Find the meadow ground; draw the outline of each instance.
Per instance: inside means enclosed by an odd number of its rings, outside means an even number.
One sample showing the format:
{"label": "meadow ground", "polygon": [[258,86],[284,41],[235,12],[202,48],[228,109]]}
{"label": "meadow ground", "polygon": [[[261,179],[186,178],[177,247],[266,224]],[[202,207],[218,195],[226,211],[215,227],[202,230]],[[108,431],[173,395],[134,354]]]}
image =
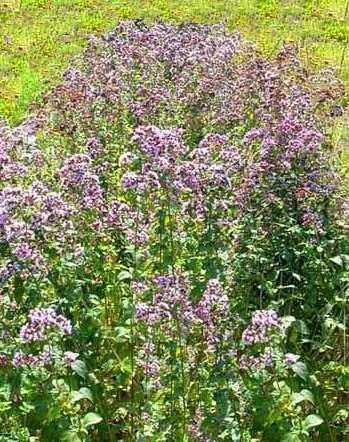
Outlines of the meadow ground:
{"label": "meadow ground", "polygon": [[[112,28],[119,19],[133,19],[183,21],[210,23],[226,20],[229,29],[239,29],[245,37],[255,42],[265,55],[270,55],[276,52],[284,41],[296,42],[299,47],[300,56],[306,66],[315,70],[327,65],[334,66],[348,88],[349,84],[349,50],[348,46],[349,34],[348,0],[217,0],[213,2],[209,0],[130,0],[0,0],[0,115],[11,124],[17,123],[28,114],[29,104],[38,98],[40,94],[58,82],[64,69],[69,65],[73,57],[80,52],[86,43],[86,37],[90,34],[101,34]],[[333,133],[337,144],[347,145],[349,138],[349,121],[345,116]],[[343,166],[349,168],[349,149],[341,149],[343,153]]]}
{"label": "meadow ground", "polygon": [[296,1],[282,0],[191,0],[157,0],[153,1],[137,0],[130,1],[120,0],[0,0],[0,113],[11,123],[15,123],[25,116],[28,110],[28,104],[42,92],[57,82],[64,68],[69,64],[72,56],[80,51],[90,33],[99,34],[113,27],[118,19],[131,19],[135,18],[201,22],[216,22],[223,19],[227,21],[229,28],[237,28],[248,38],[256,42],[260,49],[267,54],[274,53],[284,40],[298,42],[301,55],[306,65],[318,68],[327,64],[335,66],[347,85],[349,85],[349,64],[346,60],[345,52],[349,37],[349,25],[345,17],[347,5],[346,0],[300,0]]}

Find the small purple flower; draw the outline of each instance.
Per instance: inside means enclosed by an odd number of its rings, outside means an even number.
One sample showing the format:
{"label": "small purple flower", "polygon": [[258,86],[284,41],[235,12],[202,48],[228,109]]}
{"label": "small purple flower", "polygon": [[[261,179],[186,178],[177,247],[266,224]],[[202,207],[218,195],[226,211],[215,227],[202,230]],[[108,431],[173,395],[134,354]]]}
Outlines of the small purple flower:
{"label": "small purple flower", "polygon": [[256,368],[258,368],[260,365],[260,361],[259,357],[244,355],[242,355],[239,360],[239,365],[241,369]]}
{"label": "small purple flower", "polygon": [[63,362],[68,366],[69,366],[76,361],[80,354],[69,351],[65,351],[63,357]]}
{"label": "small purple flower", "polygon": [[211,133],[209,134],[208,134],[201,140],[199,144],[199,148],[206,148],[211,149],[220,148],[228,143],[228,139],[226,135],[222,135],[217,133]]}
{"label": "small purple flower", "polygon": [[145,375],[148,376],[152,377],[156,377],[159,375],[160,371],[160,366],[158,362],[154,360],[152,361],[147,361],[142,364],[142,367]]}
{"label": "small purple flower", "polygon": [[119,165],[121,166],[125,166],[131,163],[136,159],[136,157],[133,153],[128,151],[128,152],[123,153],[119,158]]}
{"label": "small purple flower", "polygon": [[144,422],[148,422],[149,421],[151,417],[149,413],[147,412],[143,412],[141,416],[141,417]]}
{"label": "small purple flower", "polygon": [[7,359],[6,355],[2,354],[0,354],[0,367],[5,365],[7,363]]}
{"label": "small purple flower", "polygon": [[162,276],[155,277],[153,280],[155,284],[162,288],[166,288],[171,286],[173,284],[174,280],[175,279],[171,276],[167,275],[160,275]]}
{"label": "small purple flower", "polygon": [[291,366],[293,365],[299,360],[300,356],[295,354],[290,353],[286,353],[284,356],[284,361],[287,366]]}
{"label": "small purple flower", "polygon": [[150,310],[149,305],[143,302],[138,302],[136,305],[135,320],[140,321],[145,321],[149,318],[150,312]]}
{"label": "small purple flower", "polygon": [[264,130],[261,128],[253,128],[247,132],[244,137],[242,141],[243,146],[247,147],[253,142],[256,140],[261,139],[264,133]]}
{"label": "small purple flower", "polygon": [[33,368],[37,367],[40,363],[40,359],[39,357],[35,355],[29,354],[26,358],[26,362],[29,366]]}
{"label": "small purple flower", "polygon": [[276,312],[273,310],[257,310],[257,311],[253,313],[251,321],[252,325],[256,327],[275,328],[279,328],[281,327],[281,323]]}
{"label": "small purple flower", "polygon": [[310,210],[306,212],[305,212],[302,217],[302,222],[303,226],[308,226],[314,222],[314,215]]}
{"label": "small purple flower", "polygon": [[55,324],[60,330],[64,335],[70,335],[72,332],[72,327],[70,322],[67,318],[62,315],[57,315],[59,316],[56,316]]}
{"label": "small purple flower", "polygon": [[131,288],[137,296],[141,294],[148,290],[149,287],[144,283],[139,281],[132,281],[131,284]]}
{"label": "small purple flower", "polygon": [[13,252],[16,257],[21,260],[25,260],[29,259],[33,257],[33,251],[31,247],[27,244],[26,243],[22,243],[18,245],[17,245],[14,250]]}
{"label": "small purple flower", "polygon": [[39,356],[40,361],[45,365],[51,363],[52,359],[52,355],[51,351],[47,350],[43,350]]}
{"label": "small purple flower", "polygon": [[130,189],[134,189],[137,187],[138,183],[138,176],[136,173],[132,172],[127,172],[122,176],[121,181],[121,185],[125,190]]}
{"label": "small purple flower", "polygon": [[84,247],[80,246],[78,247],[77,247],[74,253],[74,257],[77,259],[82,258],[80,257],[84,256],[85,252]]}
{"label": "small purple flower", "polygon": [[131,244],[138,245],[143,245],[148,242],[149,238],[149,237],[148,233],[144,230],[135,231],[130,229],[126,231],[126,235]]}
{"label": "small purple flower", "polygon": [[12,361],[12,365],[16,368],[22,368],[26,363],[26,356],[21,350],[16,352],[15,351]]}
{"label": "small purple flower", "polygon": [[150,342],[146,342],[143,346],[142,349],[145,354],[148,355],[152,354],[154,352],[155,348],[154,344]]}
{"label": "small purple flower", "polygon": [[272,366],[273,362],[273,355],[271,350],[270,349],[266,349],[262,355],[261,355],[260,359],[263,364],[267,367]]}

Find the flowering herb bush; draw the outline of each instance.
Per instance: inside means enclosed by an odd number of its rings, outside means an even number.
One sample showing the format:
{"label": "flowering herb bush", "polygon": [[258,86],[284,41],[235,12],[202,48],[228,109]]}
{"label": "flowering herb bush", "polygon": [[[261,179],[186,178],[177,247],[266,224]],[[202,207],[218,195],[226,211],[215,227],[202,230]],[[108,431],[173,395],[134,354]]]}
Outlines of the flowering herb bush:
{"label": "flowering herb bush", "polygon": [[48,94],[31,119],[14,129],[0,126],[0,212],[2,340],[0,350],[1,440],[59,440],[216,441],[266,441],[345,440],[345,390],[348,385],[345,331],[348,248],[344,219],[345,207],[340,178],[332,165],[330,131],[334,107],[339,106],[344,88],[329,69],[313,76],[300,65],[292,46],[287,46],[272,60],[265,60],[252,45],[219,26],[154,24],[149,26],[141,22],[121,22],[112,33],[101,39],[92,37],[82,57],[64,75],[64,83]]}

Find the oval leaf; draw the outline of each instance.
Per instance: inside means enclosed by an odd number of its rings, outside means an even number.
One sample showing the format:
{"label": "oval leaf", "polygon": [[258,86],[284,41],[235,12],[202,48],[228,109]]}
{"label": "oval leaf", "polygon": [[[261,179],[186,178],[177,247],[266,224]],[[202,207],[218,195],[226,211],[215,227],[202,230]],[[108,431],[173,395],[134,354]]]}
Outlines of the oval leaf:
{"label": "oval leaf", "polygon": [[296,362],[296,363],[291,366],[293,367],[291,367],[295,374],[296,374],[304,380],[308,377],[308,370],[306,366],[303,362]]}
{"label": "oval leaf", "polygon": [[343,261],[341,256],[339,254],[338,256],[332,257],[330,259],[331,261],[339,266],[342,266],[343,265]]}
{"label": "oval leaf", "polygon": [[128,271],[124,270],[126,271],[121,271],[118,276],[118,280],[121,281],[131,280],[132,278],[132,274]]}
{"label": "oval leaf", "polygon": [[323,423],[323,419],[320,416],[316,415],[308,415],[303,421],[303,426],[307,429],[321,425]]}
{"label": "oval leaf", "polygon": [[93,395],[90,389],[86,387],[81,387],[79,391],[83,396],[83,398],[88,400],[92,403],[94,402],[93,399]]}
{"label": "oval leaf", "polygon": [[85,378],[87,373],[87,369],[85,364],[84,362],[80,360],[75,360],[71,365],[72,370],[77,374],[83,378]]}
{"label": "oval leaf", "polygon": [[75,431],[68,431],[62,435],[62,442],[82,442],[82,441],[78,435]]}
{"label": "oval leaf", "polygon": [[304,389],[299,392],[292,394],[292,403],[295,405],[304,401],[308,401],[314,404],[314,400],[313,395],[310,390]]}
{"label": "oval leaf", "polygon": [[77,402],[84,398],[83,394],[81,392],[77,391],[72,391],[70,397],[70,401],[73,403]]}
{"label": "oval leaf", "polygon": [[95,413],[91,412],[85,415],[81,422],[84,427],[88,427],[97,424],[103,420],[101,416]]}

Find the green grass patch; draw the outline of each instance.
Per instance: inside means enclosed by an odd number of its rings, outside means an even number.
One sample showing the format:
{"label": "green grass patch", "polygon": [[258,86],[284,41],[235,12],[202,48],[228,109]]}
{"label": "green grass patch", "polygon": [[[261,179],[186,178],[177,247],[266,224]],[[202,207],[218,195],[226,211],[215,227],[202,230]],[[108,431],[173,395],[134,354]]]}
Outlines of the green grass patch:
{"label": "green grass patch", "polygon": [[336,66],[347,86],[349,83],[349,67],[343,54],[349,39],[349,22],[344,20],[346,1],[330,0],[311,1],[307,0],[230,0],[226,1],[192,0],[156,0],[152,1],[140,0],[127,1],[117,0],[0,0],[0,112],[10,124],[15,124],[27,115],[29,103],[39,97],[41,93],[58,82],[62,72],[70,63],[74,55],[81,51],[89,34],[101,34],[112,28],[119,19],[142,18],[148,20],[163,20],[203,22],[211,23],[225,20],[230,29],[237,28],[248,38],[254,41],[266,55],[272,54],[285,40],[299,43],[301,56],[306,63],[317,69],[327,64]]}

